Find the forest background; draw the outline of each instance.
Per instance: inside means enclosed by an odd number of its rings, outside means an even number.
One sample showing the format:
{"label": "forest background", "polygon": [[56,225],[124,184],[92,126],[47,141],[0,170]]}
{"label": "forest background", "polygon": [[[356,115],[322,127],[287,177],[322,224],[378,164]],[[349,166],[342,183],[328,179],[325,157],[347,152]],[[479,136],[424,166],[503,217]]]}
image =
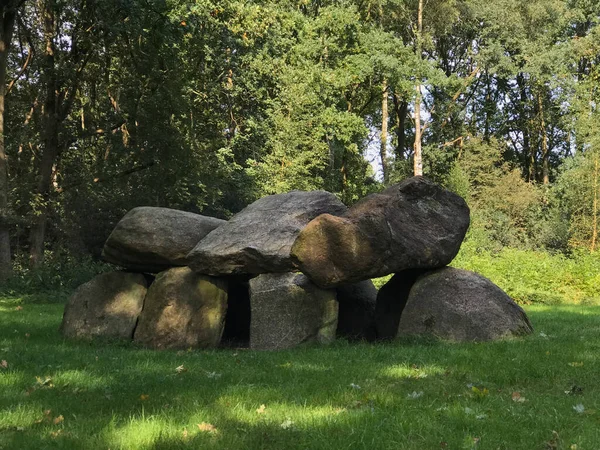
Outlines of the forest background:
{"label": "forest background", "polygon": [[0,291],[68,291],[106,268],[99,260],[102,245],[115,224],[131,208],[143,205],[168,207],[227,218],[261,196],[297,189],[326,189],[348,204],[413,174],[422,149],[422,174],[465,197],[472,210],[472,225],[455,265],[484,273],[522,303],[588,302],[600,298],[600,258],[598,236],[600,178],[600,3],[594,0],[351,0],[338,1],[278,0],[274,1],[204,0],[2,0],[0,10]]}

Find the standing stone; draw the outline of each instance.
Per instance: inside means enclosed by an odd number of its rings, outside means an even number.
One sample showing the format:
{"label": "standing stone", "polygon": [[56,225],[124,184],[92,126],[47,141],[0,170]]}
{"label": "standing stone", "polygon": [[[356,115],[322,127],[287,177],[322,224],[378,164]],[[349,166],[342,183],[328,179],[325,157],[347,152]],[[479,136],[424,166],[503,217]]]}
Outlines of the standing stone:
{"label": "standing stone", "polygon": [[213,231],[195,247],[189,256],[190,266],[196,272],[217,276],[228,274],[257,274],[275,272],[288,272],[295,269],[290,258],[290,249],[300,230],[314,218],[323,213],[338,215],[344,213],[347,208],[332,194],[322,191],[307,192],[293,191],[288,193],[268,196],[256,201],[234,216],[224,225]]}
{"label": "standing stone", "polygon": [[90,339],[95,338],[120,339],[132,339],[134,331],[139,315],[142,310],[147,290],[147,281],[144,275],[124,272],[111,272],[99,275],[79,287],[71,297],[66,305],[60,330],[65,337]]}
{"label": "standing stone", "polygon": [[347,285],[343,285],[336,288],[337,298],[339,305],[337,336],[346,338],[350,340],[363,340],[372,341],[376,339],[375,320],[375,313],[377,294],[377,290],[371,280],[367,280]]}
{"label": "standing stone", "polygon": [[411,289],[406,306],[401,315],[398,336],[415,335],[427,335],[454,341],[485,341],[528,334],[533,331],[530,321],[524,311],[503,291],[488,279],[474,272],[447,267],[426,274],[419,278]]}
{"label": "standing stone", "polygon": [[128,212],[118,223],[106,242],[103,251],[103,257],[106,261],[135,271],[158,272],[163,271],[174,266],[185,266],[187,262],[187,255],[202,238],[227,221],[173,209],[154,207],[137,207]]}
{"label": "standing stone", "polygon": [[227,284],[224,280],[197,274],[185,267],[171,269],[159,274],[149,289],[134,337],[134,341],[148,347],[160,349],[181,348],[213,348],[219,345],[222,333],[227,306]]}
{"label": "standing stone", "polygon": [[304,275],[297,273],[285,273],[283,274],[264,274],[250,280],[251,317],[250,344],[251,349],[268,350],[276,350],[290,348],[305,342],[329,343],[335,339],[338,314],[338,307],[335,290],[325,290],[317,287]]}
{"label": "standing stone", "polygon": [[321,287],[327,288],[362,280],[379,277],[411,268],[436,268],[448,264],[457,254],[469,225],[469,208],[461,197],[422,177],[412,177],[379,193],[368,196],[349,209],[347,213],[340,217],[324,214],[311,221],[302,231],[293,245],[291,254],[299,269]]}

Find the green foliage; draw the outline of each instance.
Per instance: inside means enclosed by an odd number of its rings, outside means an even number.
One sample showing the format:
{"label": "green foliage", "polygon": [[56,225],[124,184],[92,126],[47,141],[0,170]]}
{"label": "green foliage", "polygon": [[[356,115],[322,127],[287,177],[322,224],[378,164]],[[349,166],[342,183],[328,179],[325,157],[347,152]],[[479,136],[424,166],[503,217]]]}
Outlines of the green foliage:
{"label": "green foliage", "polygon": [[598,247],[598,238],[597,234],[600,230],[599,220],[600,204],[600,150],[594,148],[582,154],[578,154],[565,162],[563,170],[559,176],[555,187],[557,208],[561,211],[566,223],[570,224],[568,232],[570,246],[577,248],[584,248],[594,252]]}
{"label": "green foliage", "polygon": [[[491,251],[504,246],[565,251],[592,246],[595,217],[593,173],[600,135],[598,108],[600,8],[590,1],[536,0],[523,4],[517,0],[432,0],[424,3],[422,55],[415,54],[417,3],[397,0],[299,2],[283,0],[268,2],[229,0],[169,0],[148,5],[145,1],[79,3],[66,0],[59,2],[21,2],[14,42],[8,60],[8,80],[15,80],[6,102],[5,131],[10,180],[8,221],[14,255],[30,250],[28,234],[35,219],[47,212],[46,250],[97,254],[112,227],[127,210],[142,205],[170,207],[227,218],[260,196],[295,189],[326,189],[348,204],[382,188],[365,157],[374,158],[383,124],[383,97],[388,104],[389,183],[396,182],[412,174],[415,86],[422,86],[424,170],[427,176],[466,197],[475,217],[470,237]],[[56,49],[53,58],[45,57],[47,36],[39,31],[44,5],[50,5],[57,24],[48,32]],[[40,176],[49,134],[57,137],[57,153],[46,167],[51,176]],[[47,129],[45,110],[48,93],[59,102],[59,120]],[[56,74],[56,90],[49,85],[50,73]]]}
{"label": "green foliage", "polygon": [[114,267],[94,260],[90,257],[75,256],[64,252],[47,252],[44,265],[33,270],[29,267],[24,257],[15,259],[13,273],[11,277],[3,283],[0,289],[0,296],[13,296],[17,294],[24,296],[31,302],[37,302],[41,300],[51,302],[63,302],[67,296],[71,294],[74,289],[101,273],[114,269]]}
{"label": "green foliage", "polygon": [[475,271],[487,277],[503,289],[520,304],[597,304],[600,300],[600,256],[586,252],[577,252],[568,257],[559,253],[553,254],[543,251],[529,251],[512,248],[504,248],[494,252],[478,247],[476,239],[469,239],[463,245],[457,257],[451,264],[455,267]]}

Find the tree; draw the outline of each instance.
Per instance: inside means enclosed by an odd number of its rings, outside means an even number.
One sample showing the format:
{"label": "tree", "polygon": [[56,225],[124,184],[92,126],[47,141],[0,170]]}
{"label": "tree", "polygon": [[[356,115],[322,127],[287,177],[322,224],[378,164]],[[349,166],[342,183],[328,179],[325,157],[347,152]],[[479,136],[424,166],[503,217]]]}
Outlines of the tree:
{"label": "tree", "polygon": [[[417,79],[416,86],[415,109],[415,127],[414,150],[414,176],[423,176],[422,151],[422,136],[421,115],[421,103],[422,99],[421,88],[421,83],[419,79]],[[422,51],[423,15],[423,0],[418,0],[418,4],[416,38],[416,54],[418,59],[420,60]]]}
{"label": "tree", "polygon": [[7,85],[8,57],[13,37],[13,33],[16,19],[23,2],[22,0],[0,1],[0,280],[4,279],[11,270],[11,255],[8,212],[9,208],[8,197],[9,188],[8,171],[8,162],[5,144],[5,101],[7,90]]}

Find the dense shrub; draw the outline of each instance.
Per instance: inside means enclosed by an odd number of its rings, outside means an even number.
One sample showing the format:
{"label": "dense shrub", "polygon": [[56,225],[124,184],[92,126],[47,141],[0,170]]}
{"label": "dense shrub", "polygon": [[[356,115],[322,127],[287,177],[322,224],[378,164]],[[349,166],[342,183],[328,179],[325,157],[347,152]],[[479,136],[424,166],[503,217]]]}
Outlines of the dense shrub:
{"label": "dense shrub", "polygon": [[553,254],[546,251],[539,251],[505,248],[495,252],[476,248],[474,241],[466,240],[459,254],[452,264],[453,266],[475,271],[485,276],[502,288],[519,303],[524,304],[538,303],[549,304],[561,304],[568,303],[583,304],[600,302],[600,255],[583,252],[576,252],[569,256],[559,253]]}
{"label": "dense shrub", "polygon": [[29,296],[36,296],[40,293],[46,300],[61,301],[78,286],[88,281],[98,274],[115,268],[110,265],[97,261],[88,256],[75,256],[71,254],[62,252],[46,252],[44,265],[37,269],[29,269],[25,255],[15,258],[13,276],[0,286],[0,295],[10,295],[15,294]]}

